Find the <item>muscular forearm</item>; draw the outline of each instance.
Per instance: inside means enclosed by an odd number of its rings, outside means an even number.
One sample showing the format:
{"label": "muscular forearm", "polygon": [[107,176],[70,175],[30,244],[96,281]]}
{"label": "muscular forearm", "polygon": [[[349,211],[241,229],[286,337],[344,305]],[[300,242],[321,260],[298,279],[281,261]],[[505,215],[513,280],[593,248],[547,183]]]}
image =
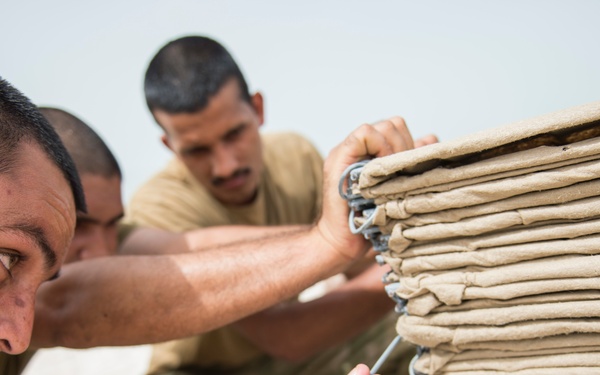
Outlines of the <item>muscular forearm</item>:
{"label": "muscular forearm", "polygon": [[219,226],[203,228],[182,233],[175,233],[159,229],[151,228],[139,228],[135,230],[124,240],[119,249],[119,254],[126,255],[150,255],[177,254],[209,248],[244,240],[245,241],[258,239],[267,236],[278,235],[290,231],[296,231],[303,227],[298,225],[292,226],[272,226],[266,227],[238,225],[232,225],[230,226]]}
{"label": "muscular forearm", "polygon": [[384,270],[374,266],[321,298],[305,303],[296,302],[280,304],[235,323],[234,326],[249,340],[272,356],[291,361],[302,361],[321,351],[343,343],[365,330],[392,310],[393,304],[384,292],[381,276]]}
{"label": "muscular forearm", "polygon": [[168,256],[127,256],[106,258],[76,263],[65,268],[62,277],[46,285],[40,290],[33,336],[34,346],[55,346],[86,347],[104,345],[129,345],[156,342],[198,334],[231,322],[291,297],[317,281],[340,272],[353,260],[365,253],[365,239],[350,234],[347,225],[348,205],[339,197],[337,187],[342,173],[351,164],[371,156],[384,156],[413,147],[412,139],[402,118],[394,118],[374,125],[362,125],[330,152],[325,165],[324,199],[322,215],[316,226],[298,233],[221,249]]}
{"label": "muscular forearm", "polygon": [[[349,260],[324,240],[317,226],[273,238],[201,252],[166,256],[122,256],[85,261],[65,266],[60,278],[48,283],[40,289],[36,310],[36,318],[32,343],[36,347],[62,346],[80,348],[109,345],[131,345],[163,341],[197,334],[219,327],[291,297],[317,281],[341,271]],[[356,242],[358,247],[364,247],[364,241]]]}

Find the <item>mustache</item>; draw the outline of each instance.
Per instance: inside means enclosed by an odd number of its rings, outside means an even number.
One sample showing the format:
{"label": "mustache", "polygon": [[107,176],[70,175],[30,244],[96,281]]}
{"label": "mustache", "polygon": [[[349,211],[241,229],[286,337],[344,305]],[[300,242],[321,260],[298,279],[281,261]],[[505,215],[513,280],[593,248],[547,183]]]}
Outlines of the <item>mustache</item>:
{"label": "mustache", "polygon": [[231,179],[250,174],[250,168],[242,168],[237,170],[232,174],[228,177],[217,177],[213,178],[211,182],[215,186],[219,186]]}

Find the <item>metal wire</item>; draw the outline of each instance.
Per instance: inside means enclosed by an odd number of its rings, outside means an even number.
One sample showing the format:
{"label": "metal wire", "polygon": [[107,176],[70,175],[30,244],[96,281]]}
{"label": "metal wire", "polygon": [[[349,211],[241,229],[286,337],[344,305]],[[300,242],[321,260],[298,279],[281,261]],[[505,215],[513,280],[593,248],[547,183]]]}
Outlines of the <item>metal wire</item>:
{"label": "metal wire", "polygon": [[[388,243],[391,236],[382,234],[380,228],[373,225],[375,217],[376,207],[372,199],[365,199],[359,194],[352,194],[352,185],[359,180],[361,171],[368,160],[353,164],[348,167],[343,173],[338,186],[340,196],[347,201],[350,209],[348,220],[349,229],[354,234],[361,234],[373,244],[374,250],[381,252],[388,250]],[[396,304],[395,310],[400,314],[407,314],[406,305],[406,300],[398,296],[395,291],[400,284],[391,282],[388,278],[394,271],[389,271],[382,279],[382,283],[386,285],[385,290],[388,295]],[[403,338],[398,334],[391,342],[373,366],[370,373],[375,375],[388,358],[394,349]],[[422,375],[415,373],[413,368],[414,364],[420,355],[416,355],[411,362],[409,371],[411,375]],[[357,214],[362,215],[363,223],[357,228],[355,221]],[[379,257],[377,260],[380,265],[386,264],[383,257]]]}
{"label": "metal wire", "polygon": [[377,361],[373,366],[370,373],[372,375],[377,373],[379,369],[387,359],[393,350],[402,339],[403,338],[399,335],[395,337],[382,354]]}

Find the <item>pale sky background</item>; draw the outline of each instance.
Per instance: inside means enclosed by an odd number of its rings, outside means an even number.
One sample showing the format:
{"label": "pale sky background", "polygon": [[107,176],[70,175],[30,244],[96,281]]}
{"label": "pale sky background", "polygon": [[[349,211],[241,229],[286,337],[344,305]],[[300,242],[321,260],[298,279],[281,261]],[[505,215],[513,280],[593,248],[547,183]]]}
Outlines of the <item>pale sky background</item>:
{"label": "pale sky background", "polygon": [[[0,29],[0,75],[20,89],[37,104],[62,107],[82,118],[103,136],[119,160],[125,173],[124,190],[126,200],[149,176],[163,166],[170,156],[159,140],[160,133],[145,106],[142,88],[143,76],[149,60],[163,44],[178,37],[193,34],[207,35],[220,41],[233,53],[253,90],[261,90],[266,100],[266,125],[263,130],[293,130],[308,136],[324,155],[358,125],[399,114],[406,119],[415,137],[434,132],[443,140],[600,99],[600,1],[512,0],[399,1],[383,0],[296,1],[250,0],[114,0],[94,1],[70,0],[36,1],[2,1]],[[50,350],[28,369],[31,375],[143,374],[150,348],[136,347],[111,353],[101,348],[76,357],[72,351]]]}
{"label": "pale sky background", "polygon": [[169,40],[188,34],[208,35],[222,42],[235,56],[252,89],[262,91],[266,100],[266,130],[293,130],[308,136],[324,155],[358,125],[398,114],[405,117],[414,136],[435,132],[442,140],[600,99],[600,1],[507,0],[501,1],[385,1],[381,0],[309,1],[174,0],[36,1],[5,1],[2,7],[0,74],[40,105],[58,106],[72,112],[94,127],[105,139],[121,163],[125,176],[125,198],[171,157],[159,140],[159,130],[146,109],[142,88],[144,71],[153,54]]}

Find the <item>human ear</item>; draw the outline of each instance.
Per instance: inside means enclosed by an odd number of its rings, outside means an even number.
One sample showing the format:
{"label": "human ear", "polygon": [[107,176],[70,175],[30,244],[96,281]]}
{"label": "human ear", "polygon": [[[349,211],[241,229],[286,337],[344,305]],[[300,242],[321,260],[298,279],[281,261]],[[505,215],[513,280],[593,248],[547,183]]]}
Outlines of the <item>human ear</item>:
{"label": "human ear", "polygon": [[174,151],[169,141],[169,139],[167,135],[163,133],[161,136],[161,142],[169,149],[174,152]]}
{"label": "human ear", "polygon": [[254,110],[259,118],[259,123],[261,126],[264,122],[264,100],[262,94],[258,92],[251,96],[251,104]]}

